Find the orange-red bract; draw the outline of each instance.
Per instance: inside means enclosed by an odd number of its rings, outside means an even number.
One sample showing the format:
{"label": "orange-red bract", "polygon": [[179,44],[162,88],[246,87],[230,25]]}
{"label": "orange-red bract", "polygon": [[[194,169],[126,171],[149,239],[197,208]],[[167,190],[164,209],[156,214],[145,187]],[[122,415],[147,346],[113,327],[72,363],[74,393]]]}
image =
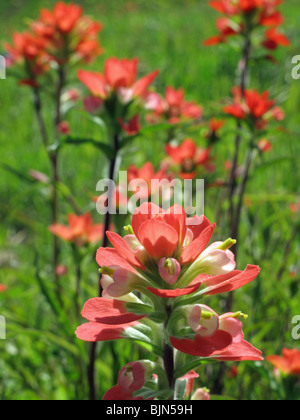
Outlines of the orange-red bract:
{"label": "orange-red bract", "polygon": [[300,352],[296,349],[292,349],[292,350],[285,348],[284,348],[282,354],[283,352],[283,356],[271,355],[273,356],[268,356],[267,359],[272,365],[284,373],[288,375],[295,375],[300,376]]}
{"label": "orange-red bract", "polygon": [[56,223],[50,226],[49,229],[53,234],[61,238],[66,241],[75,243],[78,245],[83,245],[89,243],[93,243],[99,241],[103,238],[104,234],[104,224],[98,224],[94,225],[92,219],[91,215],[88,213],[83,215],[78,216],[74,214],[70,214],[68,218],[69,226],[64,225]]}
{"label": "orange-red bract", "polygon": [[146,94],[148,88],[158,75],[159,71],[155,71],[148,75],[137,80],[138,66],[139,60],[135,58],[131,60],[125,59],[120,60],[114,57],[112,57],[105,62],[104,74],[82,70],[79,70],[78,75],[79,80],[90,90],[93,95],[106,99],[110,96],[112,92],[118,92],[120,98],[122,102],[127,103],[137,97],[141,97]]}

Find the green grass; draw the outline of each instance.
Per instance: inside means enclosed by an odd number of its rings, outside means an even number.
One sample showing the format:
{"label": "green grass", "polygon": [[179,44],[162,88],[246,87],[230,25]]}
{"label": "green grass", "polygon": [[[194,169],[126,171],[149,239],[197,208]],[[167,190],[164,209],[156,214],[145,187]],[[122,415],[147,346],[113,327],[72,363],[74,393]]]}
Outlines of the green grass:
{"label": "green grass", "polygon": [[[50,216],[47,191],[0,167],[0,282],[8,285],[8,291],[0,297],[0,313],[7,317],[8,339],[0,343],[0,399],[73,399],[87,396],[84,367],[80,370],[80,361],[86,362],[88,346],[78,342],[74,335],[78,320],[61,318],[58,323],[36,277],[36,253],[38,249],[40,267],[46,282],[51,282],[49,263],[52,239],[47,229]],[[285,133],[272,133],[273,151],[257,161],[257,167],[251,178],[247,193],[253,204],[244,210],[242,224],[240,268],[251,262],[261,266],[262,274],[257,281],[236,293],[235,308],[249,314],[249,319],[245,323],[245,332],[247,339],[264,351],[264,355],[279,353],[283,346],[299,348],[300,344],[291,339],[291,318],[299,313],[299,242],[294,241],[288,256],[283,277],[277,282],[277,274],[283,261],[284,251],[293,230],[293,225],[288,208],[300,193],[299,181],[300,131],[300,82],[291,79],[291,58],[298,53],[300,11],[297,0],[285,1],[283,12],[286,18],[285,28],[292,41],[290,49],[280,49],[277,55],[278,66],[265,62],[261,65],[252,65],[251,86],[260,90],[268,89],[286,111]],[[167,85],[184,86],[188,98],[202,104],[206,115],[220,112],[219,102],[228,97],[236,77],[238,52],[227,46],[204,48],[201,42],[215,33],[215,14],[203,0],[139,0],[128,2],[121,0],[79,1],[84,7],[86,12],[105,24],[101,39],[106,53],[91,68],[101,71],[104,59],[113,55],[120,57],[140,57],[142,74],[157,68],[161,71],[155,87],[162,93]],[[10,166],[26,177],[31,168],[48,174],[49,168],[32,110],[30,90],[18,86],[12,77],[0,82],[1,123],[0,128],[0,163]],[[108,172],[105,158],[88,145],[77,148],[68,147],[62,153],[61,168],[64,180],[84,210],[91,210],[90,197],[95,194],[96,182]],[[238,379],[226,378],[225,394],[238,399],[275,399],[279,396],[270,384],[273,369],[265,362],[258,365],[247,363],[241,364]],[[54,1],[15,0],[1,3],[0,12],[3,23],[0,28],[0,41],[8,41],[14,31],[24,30],[27,18],[37,18],[40,7],[50,7]],[[134,359],[136,352],[126,343],[119,343],[114,347],[119,360],[114,359],[110,345],[99,345],[97,372],[100,396],[113,384],[112,371],[116,364],[122,365]],[[127,167],[132,161],[141,164],[148,159],[158,164],[163,155],[162,136],[158,133],[134,142],[124,155],[123,168]],[[86,256],[84,268],[84,298],[95,296],[97,288],[97,266],[94,260],[95,248]],[[70,115],[71,130],[78,135],[99,138],[97,128],[80,112],[73,110]],[[216,154],[218,165],[233,156],[234,137],[227,134],[217,146]],[[73,265],[68,246],[64,246],[63,253],[64,262],[69,266],[71,275],[63,280],[66,293],[73,287]],[[206,214],[213,220],[215,216],[215,203],[219,193],[211,190],[206,197]],[[216,371],[208,369],[201,373],[201,384],[212,388]],[[295,281],[289,277],[289,269],[298,268],[298,276]],[[213,299],[208,303],[221,310],[223,301]],[[52,117],[50,109],[45,112],[49,125]],[[195,139],[200,143],[204,141],[197,132]],[[230,232],[218,230],[225,238]],[[74,86],[80,86],[73,73]],[[94,212],[94,219],[99,222],[99,216]],[[76,388],[76,383],[82,383],[81,389]],[[71,208],[64,207],[66,215]]]}

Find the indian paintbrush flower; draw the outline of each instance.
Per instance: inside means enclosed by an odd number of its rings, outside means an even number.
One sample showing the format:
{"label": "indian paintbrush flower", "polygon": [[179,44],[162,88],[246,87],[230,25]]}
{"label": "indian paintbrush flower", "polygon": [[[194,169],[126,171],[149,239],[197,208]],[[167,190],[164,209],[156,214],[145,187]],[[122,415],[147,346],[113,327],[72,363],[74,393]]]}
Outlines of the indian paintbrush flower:
{"label": "indian paintbrush flower", "polygon": [[[152,203],[144,203],[133,215],[131,225],[126,228],[127,234],[124,238],[113,232],[106,233],[114,248],[100,248],[97,253],[97,261],[101,268],[104,297],[91,299],[84,307],[82,314],[89,322],[78,327],[76,333],[79,338],[85,341],[99,341],[116,340],[124,338],[136,341],[150,347],[159,360],[163,360],[153,372],[157,377],[149,389],[146,381],[149,380],[144,363],[134,362],[124,367],[119,374],[119,383],[105,394],[104,399],[146,399],[150,398],[169,399],[172,394],[172,385],[177,381],[186,381],[184,395],[191,395],[192,391],[188,385],[188,379],[183,379],[190,371],[187,361],[190,356],[198,357],[202,359],[226,361],[262,360],[261,352],[244,340],[243,327],[240,317],[247,318],[241,312],[219,315],[211,308],[200,301],[206,296],[232,291],[245,285],[254,280],[260,272],[259,267],[249,265],[244,272],[236,270],[235,258],[230,249],[236,242],[231,239],[208,246],[215,228],[206,217],[187,218],[184,209],[177,205],[165,211]],[[167,356],[174,353],[174,348],[180,356],[171,372],[168,365]]]}
{"label": "indian paintbrush flower", "polygon": [[56,223],[49,227],[50,232],[66,241],[70,242],[75,243],[80,246],[91,243],[94,243],[101,240],[103,238],[104,228],[103,224],[98,224],[94,225],[90,214],[89,213],[79,216],[71,213],[68,217],[69,226],[64,225]]}
{"label": "indian paintbrush flower", "polygon": [[150,84],[154,81],[158,74],[157,70],[148,75],[138,80],[137,81],[138,66],[139,60],[135,58],[131,60],[127,59],[120,60],[114,57],[109,59],[105,63],[104,74],[82,70],[78,72],[79,79],[91,92],[95,96],[107,101],[115,92],[121,104],[127,104],[136,98],[143,97],[146,93]]}

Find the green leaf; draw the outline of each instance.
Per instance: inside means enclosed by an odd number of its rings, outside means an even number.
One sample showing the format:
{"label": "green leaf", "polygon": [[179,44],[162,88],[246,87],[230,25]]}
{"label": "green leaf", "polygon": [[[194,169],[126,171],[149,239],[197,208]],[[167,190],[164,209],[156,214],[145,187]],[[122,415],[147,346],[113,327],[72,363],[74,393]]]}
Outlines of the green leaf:
{"label": "green leaf", "polygon": [[141,136],[145,136],[149,134],[154,133],[158,131],[168,130],[169,129],[174,128],[174,125],[167,123],[159,123],[161,124],[150,125],[145,127],[140,130],[139,135]]}
{"label": "green leaf", "polygon": [[127,328],[125,333],[126,337],[127,338],[131,340],[145,348],[149,351],[161,357],[163,353],[161,349],[153,344],[151,338],[151,328],[147,327],[144,325],[140,324],[139,326]]}
{"label": "green leaf", "polygon": [[46,300],[50,306],[60,325],[62,329],[63,329],[67,336],[69,336],[74,333],[73,328],[66,313],[65,314],[64,308],[61,307],[61,304],[56,296],[50,291],[49,284],[49,280],[45,281],[42,276],[39,269],[39,258],[36,252],[35,261],[36,272],[35,276],[38,283],[41,291]]}
{"label": "green leaf", "polygon": [[299,156],[285,156],[283,157],[282,157],[265,162],[262,164],[256,167],[255,170],[254,174],[261,171],[262,170],[267,169],[271,167],[276,166],[281,163],[284,162],[299,162],[300,160]]}
{"label": "green leaf", "polygon": [[93,139],[88,139],[72,137],[68,137],[64,138],[61,142],[59,147],[61,148],[65,146],[66,145],[73,145],[77,146],[89,144],[93,145],[96,148],[100,150],[105,154],[108,159],[113,159],[115,156],[115,152],[113,148],[107,144]]}
{"label": "green leaf", "polygon": [[217,363],[217,361],[209,360],[211,359],[205,359],[197,358],[191,360],[182,367],[177,369],[176,370],[174,374],[175,378],[180,378],[182,377],[192,370],[204,366],[208,364]]}
{"label": "green leaf", "polygon": [[25,174],[10,166],[6,164],[1,162],[0,164],[4,170],[5,169],[8,172],[12,174],[23,182],[26,182],[31,184],[35,184],[35,182],[30,176]]}

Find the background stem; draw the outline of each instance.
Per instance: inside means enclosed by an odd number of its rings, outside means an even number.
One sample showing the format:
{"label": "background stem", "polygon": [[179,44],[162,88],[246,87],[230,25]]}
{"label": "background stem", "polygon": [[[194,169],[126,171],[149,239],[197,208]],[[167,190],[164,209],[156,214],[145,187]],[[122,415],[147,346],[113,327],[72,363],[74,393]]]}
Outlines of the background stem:
{"label": "background stem", "polygon": [[[92,401],[96,400],[96,393],[95,372],[96,354],[97,346],[97,342],[91,344],[90,353],[90,360],[88,368],[88,378],[90,398]],[[120,144],[119,134],[115,134],[113,139],[115,152],[114,157],[111,159],[109,169],[109,179],[114,181],[117,160],[119,149],[119,142]],[[111,224],[111,215],[109,211],[105,215],[104,229],[104,233],[102,247],[104,248],[108,246],[108,239],[106,233],[109,229]],[[103,291],[101,284],[101,277],[100,275],[99,288],[99,295],[101,298]],[[112,197],[108,197],[110,203]],[[113,346],[113,343],[110,344]]]}

